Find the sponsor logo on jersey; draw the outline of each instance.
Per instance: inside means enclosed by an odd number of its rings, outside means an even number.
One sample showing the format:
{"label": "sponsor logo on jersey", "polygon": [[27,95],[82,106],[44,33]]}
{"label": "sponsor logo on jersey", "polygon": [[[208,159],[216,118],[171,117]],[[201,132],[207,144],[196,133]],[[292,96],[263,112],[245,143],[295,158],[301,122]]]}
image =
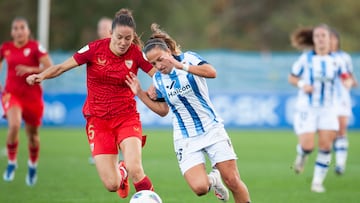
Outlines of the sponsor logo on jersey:
{"label": "sponsor logo on jersey", "polygon": [[[167,93],[169,98],[175,96],[180,95],[184,95],[188,92],[191,91],[191,86],[192,85],[188,84],[187,85],[179,87],[180,88],[176,88],[173,90],[169,90]],[[170,86],[167,86],[167,88],[172,89],[174,85],[175,81],[174,80]]]}
{"label": "sponsor logo on jersey", "polygon": [[104,66],[106,64],[107,60],[105,59],[98,58],[97,60],[97,64],[101,66]]}

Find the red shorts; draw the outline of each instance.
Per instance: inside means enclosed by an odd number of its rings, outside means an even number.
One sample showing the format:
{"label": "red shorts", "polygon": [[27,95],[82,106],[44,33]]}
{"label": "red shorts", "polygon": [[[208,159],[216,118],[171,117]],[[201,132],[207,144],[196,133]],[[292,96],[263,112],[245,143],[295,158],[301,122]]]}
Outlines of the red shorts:
{"label": "red shorts", "polygon": [[93,156],[100,154],[118,154],[118,146],[125,138],[132,137],[136,137],[142,140],[142,128],[139,116],[139,114],[135,114],[127,117],[118,117],[106,120],[96,117],[87,117],[86,131],[91,151]]}
{"label": "red shorts", "polygon": [[18,98],[10,93],[3,93],[2,96],[2,105],[4,112],[5,119],[9,109],[15,106],[17,106],[21,109],[22,113],[22,119],[28,124],[34,126],[40,126],[42,122],[42,118],[44,109],[44,103],[42,99],[41,98],[37,100],[23,99]]}

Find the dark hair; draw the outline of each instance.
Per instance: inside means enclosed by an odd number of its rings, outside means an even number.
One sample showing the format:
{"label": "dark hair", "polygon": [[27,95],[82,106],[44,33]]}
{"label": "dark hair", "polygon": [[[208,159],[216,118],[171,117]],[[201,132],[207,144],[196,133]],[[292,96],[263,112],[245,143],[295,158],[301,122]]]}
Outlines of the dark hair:
{"label": "dark hair", "polygon": [[128,9],[123,8],[116,12],[116,13],[112,23],[112,30],[118,25],[127,26],[133,29],[134,31],[134,38],[133,43],[141,47],[143,44],[136,32],[136,24],[131,11]]}
{"label": "dark hair", "polygon": [[339,45],[341,44],[340,41],[340,36],[339,32],[335,29],[334,28],[330,28],[331,35],[335,36],[335,38],[336,38],[338,43],[337,44],[337,49],[340,49],[341,46]]}
{"label": "dark hair", "polygon": [[144,52],[146,53],[147,52],[155,47],[159,47],[163,49],[164,50],[169,49],[173,55],[179,55],[181,54],[181,50],[180,47],[173,38],[170,37],[165,31],[161,30],[158,24],[154,23],[151,26],[152,34],[150,38],[145,44]]}
{"label": "dark hair", "polygon": [[304,28],[299,28],[294,31],[290,36],[291,45],[295,48],[301,50],[307,49],[311,49],[314,47],[313,36],[313,28],[311,27],[302,27]]}
{"label": "dark hair", "polygon": [[165,51],[169,50],[169,48],[163,39],[157,38],[152,38],[148,40],[145,44],[145,47],[144,45],[143,51],[145,54],[156,47],[157,47]]}
{"label": "dark hair", "polygon": [[312,49],[314,48],[313,35],[313,31],[318,28],[323,28],[329,31],[330,34],[331,32],[331,30],[329,26],[325,24],[320,24],[314,27],[309,27],[299,28],[294,31],[291,35],[290,37],[291,43],[292,46],[300,50],[308,49]]}

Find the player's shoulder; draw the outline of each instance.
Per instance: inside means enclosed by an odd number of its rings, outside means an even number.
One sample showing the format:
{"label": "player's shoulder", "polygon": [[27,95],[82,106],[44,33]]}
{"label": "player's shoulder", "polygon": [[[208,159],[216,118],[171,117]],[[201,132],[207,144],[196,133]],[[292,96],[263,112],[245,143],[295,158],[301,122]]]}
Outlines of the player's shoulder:
{"label": "player's shoulder", "polygon": [[4,42],[0,45],[0,47],[4,48],[7,48],[13,46],[13,42],[11,41],[6,41]]}
{"label": "player's shoulder", "polygon": [[108,47],[110,43],[110,38],[103,38],[105,39],[100,39],[89,42],[88,45],[89,47],[97,49],[101,47]]}

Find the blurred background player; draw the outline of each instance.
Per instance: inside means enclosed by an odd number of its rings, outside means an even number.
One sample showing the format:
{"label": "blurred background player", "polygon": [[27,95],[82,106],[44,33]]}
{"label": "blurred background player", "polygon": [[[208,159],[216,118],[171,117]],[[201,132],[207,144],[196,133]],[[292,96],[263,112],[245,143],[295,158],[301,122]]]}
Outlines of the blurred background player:
{"label": "blurred background player", "polygon": [[[144,59],[141,50],[142,43],[136,33],[136,25],[131,11],[127,9],[120,9],[115,15],[112,25],[112,31],[111,38],[107,38],[91,42],[79,50],[71,57],[62,63],[51,67],[42,73],[30,75],[27,79],[29,84],[36,84],[46,79],[54,78],[71,69],[87,63],[87,97],[83,109],[83,114],[86,120],[86,131],[89,143],[99,176],[107,190],[111,192],[117,192],[121,198],[126,198],[129,193],[128,176],[132,181],[136,191],[145,190],[153,190],[153,185],[150,179],[145,175],[142,164],[142,126],[140,120],[140,116],[136,108],[136,103],[135,96],[125,82],[126,76],[130,72],[137,74],[139,67],[151,77],[156,71],[149,62]],[[118,164],[118,152],[120,149],[123,153],[124,161]]]}
{"label": "blurred background player", "polygon": [[5,59],[7,63],[7,74],[5,86],[2,95],[2,104],[8,124],[8,132],[6,141],[7,147],[8,164],[3,176],[4,181],[13,181],[15,175],[15,171],[17,167],[17,154],[19,142],[19,134],[22,120],[24,120],[26,134],[28,141],[28,149],[29,153],[28,166],[28,171],[26,177],[26,185],[31,186],[37,182],[37,166],[39,157],[40,145],[39,131],[43,114],[44,107],[42,87],[38,84],[32,86],[26,83],[26,77],[30,74],[39,73],[53,64],[46,50],[36,41],[31,38],[31,32],[27,20],[22,17],[17,17],[12,21],[11,28],[11,33],[12,41],[4,42],[0,48],[0,62]]}
{"label": "blurred background player", "polygon": [[311,191],[316,192],[326,192],[323,183],[326,176],[331,160],[331,153],[332,144],[335,139],[337,131],[339,127],[335,105],[335,97],[333,89],[335,88],[335,80],[341,79],[348,88],[351,84],[351,78],[346,70],[342,60],[331,53],[330,40],[330,29],[325,25],[319,25],[312,29],[302,28],[295,31],[292,35],[292,45],[302,50],[313,47],[311,51],[305,51],[293,65],[289,79],[289,83],[299,88],[296,107],[296,112],[294,116],[294,130],[298,137],[297,156],[294,165],[295,172],[300,173],[303,171],[305,162],[309,154],[313,151],[315,143],[315,134],[318,134],[318,150],[311,187]]}
{"label": "blurred background player", "polygon": [[[338,82],[337,91],[338,118],[339,120],[339,130],[336,138],[334,143],[335,161],[335,172],[340,175],[344,173],[345,170],[348,151],[349,142],[347,136],[347,131],[349,119],[352,115],[352,104],[351,100],[350,89],[344,86],[343,82]],[[344,51],[340,49],[340,35],[336,30],[332,28],[331,31],[331,51],[335,54],[339,56],[343,61],[344,59],[345,66],[351,77],[353,81],[353,87],[357,86],[357,81],[353,72],[353,65],[352,60],[350,55]]]}
{"label": "blurred background player", "polygon": [[[166,33],[158,28],[158,24],[153,24],[152,29],[153,33],[150,39],[145,43],[144,52],[149,62],[158,70],[153,77],[153,84],[156,88],[156,94],[158,99],[166,101],[162,102],[153,100],[148,96],[148,92],[143,91],[136,76],[130,72],[127,83],[135,94],[152,110],[161,116],[167,116],[170,107],[173,114],[174,142],[175,151],[182,174],[192,190],[199,196],[207,194],[211,188],[215,191],[215,194],[218,199],[225,201],[229,201],[229,192],[222,182],[222,178],[231,191],[236,203],[240,203],[251,202],[246,185],[241,181],[236,162],[237,157],[233,149],[230,138],[225,130],[221,119],[217,114],[209,98],[206,78],[216,78],[216,70],[198,55],[190,51],[182,53],[176,42]],[[205,163],[205,153],[209,158],[213,167],[211,172],[207,175]]]}
{"label": "blurred background player", "polygon": [[98,21],[97,28],[97,34],[99,39],[110,38],[111,36],[112,19],[107,17],[103,17]]}

